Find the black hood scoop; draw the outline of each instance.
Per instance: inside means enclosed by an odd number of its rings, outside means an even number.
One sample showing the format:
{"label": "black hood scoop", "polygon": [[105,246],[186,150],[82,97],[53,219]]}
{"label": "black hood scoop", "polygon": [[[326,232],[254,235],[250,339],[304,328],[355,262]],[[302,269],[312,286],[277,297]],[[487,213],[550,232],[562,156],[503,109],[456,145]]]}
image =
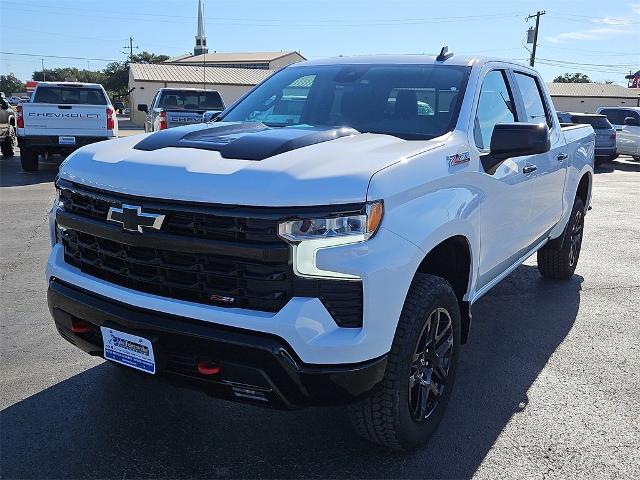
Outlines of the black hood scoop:
{"label": "black hood scoop", "polygon": [[177,128],[160,131],[149,136],[135,145],[134,149],[148,151],[152,151],[166,147],[193,148],[205,150],[218,151],[223,158],[259,161],[285,152],[347,136],[359,134],[359,132],[351,128],[285,127],[275,128],[256,122],[222,124],[185,133],[183,128]]}

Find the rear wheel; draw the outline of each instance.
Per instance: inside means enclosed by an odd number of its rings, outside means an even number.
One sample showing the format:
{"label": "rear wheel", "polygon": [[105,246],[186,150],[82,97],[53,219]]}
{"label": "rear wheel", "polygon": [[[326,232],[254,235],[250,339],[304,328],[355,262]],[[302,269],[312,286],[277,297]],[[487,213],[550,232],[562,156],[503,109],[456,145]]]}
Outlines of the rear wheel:
{"label": "rear wheel", "polygon": [[425,443],[441,421],[450,397],[455,376],[459,351],[461,328],[459,305],[450,284],[442,278],[419,273],[414,280],[406,299],[389,356],[385,375],[381,384],[370,396],[350,407],[351,421],[357,432],[366,439],[385,447],[398,450],[408,450]]}
{"label": "rear wheel", "polygon": [[583,236],[584,222],[584,205],[582,199],[578,197],[574,200],[574,204],[570,218],[565,228],[563,236],[563,240],[560,246],[552,245],[548,245],[539,250],[537,254],[538,269],[542,276],[546,278],[564,280],[572,277],[576,268],[580,253]]}
{"label": "rear wheel", "polygon": [[21,149],[20,155],[21,159],[21,165],[23,170],[29,172],[37,171],[39,164],[39,158],[38,153],[28,148],[23,148],[25,149]]}

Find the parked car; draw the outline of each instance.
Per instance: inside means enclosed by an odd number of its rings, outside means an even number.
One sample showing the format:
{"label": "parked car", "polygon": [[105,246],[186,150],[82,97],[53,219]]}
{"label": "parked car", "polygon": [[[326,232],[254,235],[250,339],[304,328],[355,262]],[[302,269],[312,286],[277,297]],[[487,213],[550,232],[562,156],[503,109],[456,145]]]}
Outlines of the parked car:
{"label": "parked car", "polygon": [[618,157],[616,146],[616,132],[614,128],[608,120],[606,116],[598,114],[576,113],[573,112],[565,113],[558,113],[559,118],[569,118],[569,123],[578,124],[587,124],[593,127],[596,135],[595,140],[595,159],[596,163],[602,161],[613,160]]}
{"label": "parked car", "polygon": [[15,114],[13,110],[4,96],[0,96],[0,151],[3,157],[11,157],[14,155],[15,135],[16,135],[15,126],[16,125]]}
{"label": "parked car", "polygon": [[146,114],[144,127],[146,132],[155,131],[202,122],[205,111],[215,110],[220,111],[224,109],[224,103],[218,91],[199,89],[190,89],[160,88],[154,97],[150,105],[144,104],[138,104],[137,109]]}
{"label": "parked car", "polygon": [[26,171],[38,170],[39,154],[68,154],[85,145],[103,140],[116,138],[118,133],[118,123],[115,111],[104,89],[100,84],[70,82],[59,83],[49,82],[38,82],[30,102],[17,106],[17,132],[21,155],[22,168]]}
{"label": "parked car", "polygon": [[598,107],[597,113],[605,115],[616,130],[616,146],[618,154],[631,155],[636,160],[640,160],[640,107]]}
{"label": "parked car", "polygon": [[125,104],[121,101],[116,101],[112,103],[117,113],[121,114],[124,112],[125,108]]}
{"label": "parked car", "polygon": [[23,101],[22,97],[16,96],[11,96],[8,101],[12,105],[17,105]]}
{"label": "parked car", "polygon": [[[277,72],[220,115],[218,121],[85,146],[64,161],[56,184],[58,195],[50,215],[52,250],[47,265],[48,301],[58,332],[75,346],[91,354],[222,398],[284,409],[314,405],[349,404],[353,425],[364,437],[392,449],[408,449],[424,443],[440,422],[451,394],[461,349],[469,334],[473,304],[536,251],[542,277],[565,280],[572,276],[578,261],[591,194],[595,134],[591,125],[560,126],[543,80],[534,69],[509,61],[443,54],[439,56],[353,57],[295,63]],[[288,107],[292,89],[304,104],[295,116]]]}

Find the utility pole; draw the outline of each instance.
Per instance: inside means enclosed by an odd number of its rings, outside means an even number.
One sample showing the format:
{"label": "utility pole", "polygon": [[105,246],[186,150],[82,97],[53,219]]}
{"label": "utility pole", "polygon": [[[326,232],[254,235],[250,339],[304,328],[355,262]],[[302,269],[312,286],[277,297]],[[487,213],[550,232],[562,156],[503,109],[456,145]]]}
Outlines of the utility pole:
{"label": "utility pole", "polygon": [[42,71],[43,77],[43,81],[46,81],[46,74],[44,66],[44,60],[45,59],[41,58]]}
{"label": "utility pole", "polygon": [[546,11],[538,11],[536,14],[527,16],[526,19],[528,20],[531,18],[535,17],[536,19],[534,35],[533,44],[530,60],[530,66],[533,67],[535,63],[535,60],[537,45],[539,26],[540,17],[546,13]]}
{"label": "utility pole", "polygon": [[130,35],[129,40],[129,44],[128,46],[126,45],[123,47],[125,50],[123,53],[127,53],[126,51],[128,49],[129,62],[133,64],[133,52],[134,48],[136,49],[140,48],[138,46],[134,46],[133,43],[134,39]]}

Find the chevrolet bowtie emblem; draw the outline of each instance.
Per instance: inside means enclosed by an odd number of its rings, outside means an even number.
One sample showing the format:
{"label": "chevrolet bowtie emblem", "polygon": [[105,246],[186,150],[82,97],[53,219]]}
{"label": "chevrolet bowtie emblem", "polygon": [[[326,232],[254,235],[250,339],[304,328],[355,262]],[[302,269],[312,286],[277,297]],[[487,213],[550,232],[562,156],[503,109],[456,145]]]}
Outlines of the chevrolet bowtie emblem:
{"label": "chevrolet bowtie emblem", "polygon": [[133,231],[142,233],[144,228],[160,230],[166,215],[149,213],[143,213],[140,206],[123,204],[122,208],[112,207],[108,210],[107,221],[121,224],[124,230]]}

